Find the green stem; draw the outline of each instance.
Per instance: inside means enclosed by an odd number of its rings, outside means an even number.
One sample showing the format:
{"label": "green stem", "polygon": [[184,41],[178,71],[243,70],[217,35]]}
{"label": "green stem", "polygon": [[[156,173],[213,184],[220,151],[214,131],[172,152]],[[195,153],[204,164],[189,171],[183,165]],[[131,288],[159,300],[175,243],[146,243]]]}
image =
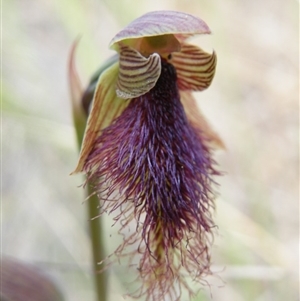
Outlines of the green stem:
{"label": "green stem", "polygon": [[87,202],[88,206],[89,227],[91,239],[92,246],[93,266],[93,272],[95,284],[96,285],[97,301],[107,301],[107,273],[105,270],[100,273],[99,270],[103,268],[103,266],[99,267],[99,262],[105,258],[105,254],[103,236],[103,220],[101,217],[95,218],[99,213],[98,206],[99,200],[96,194],[92,195],[93,191],[90,185],[89,185],[86,191],[89,197],[90,196]]}
{"label": "green stem", "polygon": [[[97,195],[93,194],[93,190],[90,184],[86,189],[86,195],[88,198],[87,205],[88,203],[88,209],[89,231],[91,240],[92,250],[93,265],[92,267],[95,286],[96,296],[97,301],[107,301],[107,273],[104,269],[100,274],[99,270],[104,268],[101,266],[100,268],[99,263],[105,258],[105,254],[103,238],[103,222],[101,218],[102,217],[94,218],[99,215],[99,211],[98,207],[99,201]],[[73,112],[77,141],[80,150],[83,138],[85,125],[86,125],[86,117],[84,117],[83,112],[78,113],[78,112]]]}

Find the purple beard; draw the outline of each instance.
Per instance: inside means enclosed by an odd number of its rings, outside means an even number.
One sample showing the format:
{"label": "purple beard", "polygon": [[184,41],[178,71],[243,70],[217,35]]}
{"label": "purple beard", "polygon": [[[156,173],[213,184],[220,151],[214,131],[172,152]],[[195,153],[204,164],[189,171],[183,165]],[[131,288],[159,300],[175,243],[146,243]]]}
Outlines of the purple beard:
{"label": "purple beard", "polygon": [[[213,182],[212,176],[219,173],[214,169],[214,162],[211,157],[211,152],[200,130],[193,127],[188,120],[181,102],[177,84],[176,69],[169,63],[163,60],[161,74],[154,88],[142,96],[130,100],[128,107],[124,111],[113,123],[102,131],[97,139],[93,149],[86,160],[84,168],[88,175],[88,179],[94,186],[107,211],[111,212],[118,208],[121,212],[116,219],[125,219],[121,216],[123,211],[130,214],[123,224],[127,225],[129,221],[135,218],[141,226],[141,232],[142,236],[136,239],[144,242],[146,251],[156,262],[150,266],[165,264],[174,273],[176,269],[168,262],[173,260],[168,258],[170,249],[175,249],[179,247],[181,256],[184,248],[188,251],[187,257],[179,260],[190,274],[195,268],[194,276],[200,275],[209,268],[208,239],[214,225],[211,219],[210,209],[214,207],[212,186]],[[146,278],[147,271],[143,273],[143,269],[149,270],[145,256],[140,263],[141,277]],[[160,290],[171,290],[172,284],[165,288],[158,285]],[[113,193],[119,192],[119,197],[112,199]]]}

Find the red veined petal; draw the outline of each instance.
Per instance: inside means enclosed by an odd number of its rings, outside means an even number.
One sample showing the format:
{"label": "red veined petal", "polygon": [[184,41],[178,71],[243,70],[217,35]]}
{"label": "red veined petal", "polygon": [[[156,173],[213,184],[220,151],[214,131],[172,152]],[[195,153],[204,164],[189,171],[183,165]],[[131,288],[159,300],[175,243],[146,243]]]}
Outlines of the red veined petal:
{"label": "red veined petal", "polygon": [[156,53],[154,53],[147,58],[143,56],[137,51],[125,45],[121,45],[120,48],[119,71],[118,79],[116,87],[116,92],[118,96],[125,99],[137,97],[146,93],[154,87],[160,75],[161,71],[161,63],[160,56]]}
{"label": "red veined petal", "polygon": [[209,87],[213,79],[215,72],[216,67],[217,59],[215,52],[211,54],[204,51],[198,47],[193,45],[183,43],[181,48],[181,52],[176,52],[172,54],[172,59],[170,62],[175,66],[177,74],[178,80],[178,86],[180,90],[201,91]]}

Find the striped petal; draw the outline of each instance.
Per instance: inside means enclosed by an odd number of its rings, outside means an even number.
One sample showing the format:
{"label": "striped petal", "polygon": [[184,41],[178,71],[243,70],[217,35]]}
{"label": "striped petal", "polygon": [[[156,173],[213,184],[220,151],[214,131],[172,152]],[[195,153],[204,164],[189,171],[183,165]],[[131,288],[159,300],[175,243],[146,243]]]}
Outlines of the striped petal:
{"label": "striped petal", "polygon": [[201,34],[209,34],[210,30],[206,23],[202,20],[189,14],[180,12],[172,11],[158,11],[150,12],[133,21],[126,27],[122,30],[114,37],[110,43],[110,47],[113,49],[118,50],[118,43],[125,40],[132,39],[136,39],[146,37],[157,36],[171,34],[182,36]]}
{"label": "striped petal", "polygon": [[181,47],[181,52],[177,52],[172,54],[172,60],[170,61],[175,67],[177,72],[178,82],[178,86],[180,90],[201,91],[209,87],[213,79],[215,72],[216,67],[217,59],[215,52],[211,54],[207,53],[198,47],[188,44],[183,43]]}
{"label": "striped petal", "polygon": [[222,140],[219,136],[212,128],[200,111],[196,101],[191,92],[184,91],[180,91],[180,93],[181,101],[184,107],[184,109],[188,119],[193,126],[200,131],[206,140],[212,146],[216,148],[225,149],[225,146]]}
{"label": "striped petal", "polygon": [[82,172],[84,164],[87,157],[93,148],[96,139],[99,135],[100,131],[110,125],[114,119],[120,115],[127,106],[128,102],[124,101],[124,99],[120,99],[115,92],[115,86],[117,81],[119,65],[117,61],[110,67],[102,73],[99,79],[95,92],[92,106],[87,123],[80,154],[79,161],[76,168],[73,173]]}
{"label": "striped petal", "polygon": [[137,97],[146,93],[154,87],[160,75],[161,71],[161,65],[160,56],[156,53],[154,53],[147,58],[143,56],[138,52],[132,48],[124,45],[120,45],[119,73],[116,88],[116,92],[118,97],[126,99],[131,98]]}

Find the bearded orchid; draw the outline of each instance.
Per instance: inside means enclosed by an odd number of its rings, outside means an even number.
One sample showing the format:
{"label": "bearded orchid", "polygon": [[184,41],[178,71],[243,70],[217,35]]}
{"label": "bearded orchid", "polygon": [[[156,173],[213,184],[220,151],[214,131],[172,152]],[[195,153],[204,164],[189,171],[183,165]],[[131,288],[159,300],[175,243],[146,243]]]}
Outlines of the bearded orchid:
{"label": "bearded orchid", "polygon": [[[182,288],[186,288],[191,295],[197,291],[187,278],[200,282],[210,273],[210,247],[213,237],[213,229],[212,210],[214,206],[214,176],[218,175],[212,155],[212,148],[224,146],[221,139],[211,128],[197,107],[192,91],[201,91],[209,87],[214,77],[216,65],[216,52],[208,53],[196,46],[187,43],[187,39],[197,34],[209,34],[210,30],[204,21],[189,14],[171,11],[157,11],[146,14],[132,22],[115,36],[110,43],[111,49],[117,50],[118,56],[101,74],[96,85],[77,167],[74,172],[84,172],[87,176],[87,181],[92,184],[100,200],[100,212],[116,213],[115,220],[120,222],[122,234],[134,220],[137,228],[130,236],[125,236],[123,242],[114,254],[121,257],[127,254],[132,258],[139,255],[138,274],[142,284],[139,290],[131,295],[138,297],[145,294],[147,300],[179,300]],[[130,246],[134,249],[128,252]]]}

